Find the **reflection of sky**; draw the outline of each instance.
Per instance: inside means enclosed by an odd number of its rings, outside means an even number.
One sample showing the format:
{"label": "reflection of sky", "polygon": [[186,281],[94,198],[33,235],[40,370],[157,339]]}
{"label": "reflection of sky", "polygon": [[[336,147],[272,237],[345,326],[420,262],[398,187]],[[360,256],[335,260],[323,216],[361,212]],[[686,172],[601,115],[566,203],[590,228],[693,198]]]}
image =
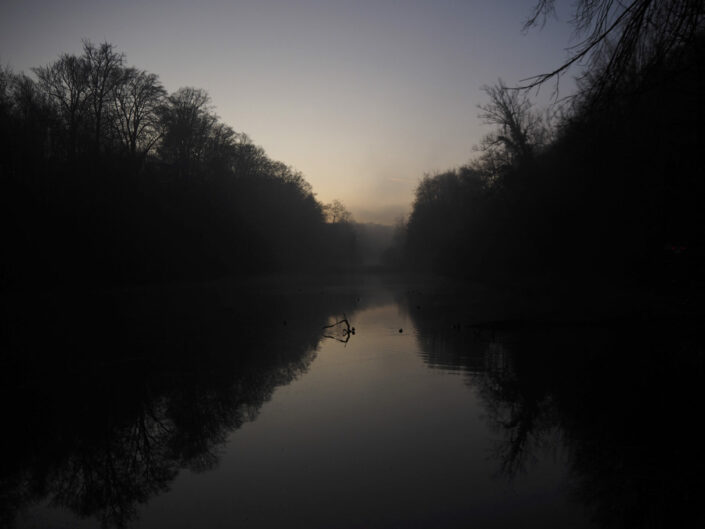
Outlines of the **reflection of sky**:
{"label": "reflection of sky", "polygon": [[466,527],[470,521],[479,527],[583,527],[583,511],[574,507],[560,488],[565,474],[556,454],[540,458],[528,472],[510,483],[497,477],[497,462],[492,456],[494,434],[488,428],[484,406],[463,378],[425,365],[419,353],[414,328],[395,303],[360,310],[350,317],[358,332],[347,345],[331,340],[323,340],[310,370],[289,385],[278,388],[254,422],[245,425],[230,436],[217,469],[198,475],[182,473],[174,482],[170,493],[155,497],[140,516],[144,527],[166,525],[173,527],[233,525],[234,520],[248,527],[286,527],[296,520],[295,526],[316,527]]}
{"label": "reflection of sky", "polygon": [[[565,55],[564,49],[570,42],[570,29],[554,20],[543,31],[535,30],[524,36],[520,28],[531,10],[533,0],[467,1],[254,1],[229,2],[12,0],[4,2],[0,19],[0,62],[21,71],[53,61],[60,52],[80,52],[80,38],[111,42],[126,53],[129,63],[159,74],[169,92],[181,86],[199,86],[209,91],[220,117],[237,130],[246,132],[271,155],[302,171],[322,201],[340,198],[362,220],[392,221],[410,202],[415,184],[423,174],[457,166],[467,161],[484,131],[477,118],[476,105],[484,101],[480,87],[501,77],[510,84],[555,66]],[[561,9],[558,15],[565,20],[570,11]]]}

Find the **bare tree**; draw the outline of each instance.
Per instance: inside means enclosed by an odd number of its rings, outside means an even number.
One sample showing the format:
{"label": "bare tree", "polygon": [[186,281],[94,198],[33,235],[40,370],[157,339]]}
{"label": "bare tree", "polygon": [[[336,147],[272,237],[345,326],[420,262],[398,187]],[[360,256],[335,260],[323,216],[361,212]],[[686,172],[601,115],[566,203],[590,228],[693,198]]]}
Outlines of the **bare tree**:
{"label": "bare tree", "polygon": [[122,67],[124,60],[124,54],[116,52],[112,44],[105,42],[97,46],[84,39],[83,44],[84,53],[83,58],[85,63],[88,87],[87,96],[92,113],[94,136],[93,140],[96,151],[100,152],[104,112],[109,105],[110,99],[114,89],[121,80]]}
{"label": "bare tree", "polygon": [[[536,87],[550,79],[559,79],[572,65],[585,61],[591,67],[601,65],[599,78],[589,84],[597,100],[612,92],[620,83],[630,64],[636,62],[641,69],[648,69],[659,65],[676,53],[682,53],[688,45],[694,42],[705,26],[705,3],[701,0],[577,0],[572,22],[577,34],[583,39],[570,49],[570,54],[567,60],[555,70],[526,79],[522,88]],[[555,0],[537,0],[532,15],[525,24],[525,29],[545,24],[547,17],[555,12]]]}
{"label": "bare tree", "polygon": [[323,211],[327,222],[332,223],[349,223],[353,221],[352,215],[339,200],[335,199],[329,204],[323,205]]}
{"label": "bare tree", "polygon": [[232,169],[234,165],[234,160],[235,144],[237,137],[237,133],[229,126],[222,123],[216,123],[211,128],[206,145],[206,156],[212,173],[224,173]]}
{"label": "bare tree", "polygon": [[145,156],[155,144],[161,135],[160,128],[159,111],[163,104],[167,93],[159,81],[157,75],[133,68],[127,68],[122,70],[120,81],[113,88],[114,127],[121,142],[133,158],[137,156]]}
{"label": "bare tree", "polygon": [[504,168],[529,161],[535,154],[536,149],[545,143],[548,132],[548,126],[542,116],[533,110],[531,102],[526,93],[509,89],[500,78],[496,85],[482,87],[491,100],[486,104],[478,106],[481,111],[479,117],[487,124],[497,126],[496,130],[483,138],[480,148],[485,154],[483,161],[485,172],[495,175]]}
{"label": "bare tree", "polygon": [[68,144],[67,149],[69,158],[74,159],[76,152],[78,131],[86,106],[89,87],[86,63],[84,59],[75,55],[63,54],[57,61],[50,65],[33,69],[37,76],[40,87],[46,93],[57,108],[58,112],[61,117],[68,132]]}
{"label": "bare tree", "polygon": [[12,105],[10,95],[11,90],[10,90],[14,76],[10,69],[6,67],[0,66],[0,112],[5,112]]}
{"label": "bare tree", "polygon": [[234,165],[234,173],[239,176],[244,177],[254,177],[264,172],[263,166],[266,166],[268,159],[263,148],[255,145],[247,135],[243,133],[236,133],[233,138],[235,156]]}
{"label": "bare tree", "polygon": [[217,116],[211,112],[210,98],[205,90],[188,87],[180,89],[169,97],[162,114],[162,125],[164,129],[160,150],[165,159],[175,165],[181,178],[187,178],[197,172],[198,167],[203,160],[211,131],[217,122]]}

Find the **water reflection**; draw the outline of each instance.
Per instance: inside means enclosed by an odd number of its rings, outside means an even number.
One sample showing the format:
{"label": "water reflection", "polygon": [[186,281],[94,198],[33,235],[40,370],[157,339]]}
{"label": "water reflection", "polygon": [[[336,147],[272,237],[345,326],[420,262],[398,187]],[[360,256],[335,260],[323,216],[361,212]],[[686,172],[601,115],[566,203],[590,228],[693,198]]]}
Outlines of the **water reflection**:
{"label": "water reflection", "polygon": [[705,521],[699,501],[705,491],[705,436],[699,424],[705,408],[702,392],[704,343],[698,322],[681,319],[644,320],[636,318],[592,324],[541,323],[524,320],[498,320],[478,323],[477,313],[463,309],[455,300],[432,292],[407,291],[399,299],[417,328],[422,357],[429,367],[465,371],[468,383],[477,389],[486,410],[486,419],[498,438],[494,456],[500,473],[510,479],[523,472],[531,472],[531,464],[546,448],[560,448],[568,453],[573,495],[589,509],[591,519],[600,527],[668,527],[699,526]]}
{"label": "water reflection", "polygon": [[28,509],[35,515],[46,503],[107,527],[127,527],[139,516],[145,526],[238,525],[278,528],[296,518],[309,527],[374,526],[465,527],[469,519],[484,527],[584,526],[582,510],[565,500],[562,461],[547,461],[545,450],[554,447],[567,457],[573,496],[601,527],[657,527],[690,525],[701,518],[697,502],[703,491],[703,435],[696,426],[702,413],[703,339],[688,322],[610,322],[600,325],[540,324],[504,317],[469,302],[470,296],[428,289],[306,286],[283,283],[244,288],[222,284],[78,296],[6,300],[3,310],[3,368],[0,373],[4,433],[0,472],[0,526],[11,526]]}
{"label": "water reflection", "polygon": [[228,288],[222,285],[150,289],[76,296],[71,299],[55,294],[33,299],[15,299],[4,304],[2,391],[3,441],[0,474],[0,526],[12,527],[20,511],[47,499],[52,506],[70,509],[77,517],[98,519],[104,527],[124,527],[136,518],[139,505],[167,490],[181,469],[199,472],[213,468],[218,462],[219,450],[230,433],[254,418],[276,387],[287,384],[308,369],[331,314],[354,309],[355,298],[349,294],[312,286],[287,290],[282,284],[272,288]]}
{"label": "water reflection", "polygon": [[342,318],[329,324],[324,326],[324,337],[330,339],[346,344],[350,341],[350,338],[356,333],[355,327],[352,327],[346,316],[344,314]]}

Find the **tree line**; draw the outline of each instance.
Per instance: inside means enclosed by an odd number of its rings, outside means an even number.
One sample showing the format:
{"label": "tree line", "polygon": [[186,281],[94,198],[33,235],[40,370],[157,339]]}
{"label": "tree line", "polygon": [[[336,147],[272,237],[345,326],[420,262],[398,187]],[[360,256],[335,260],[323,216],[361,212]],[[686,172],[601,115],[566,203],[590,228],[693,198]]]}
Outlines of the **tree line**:
{"label": "tree line", "polygon": [[[686,284],[702,280],[705,267],[705,181],[702,177],[705,112],[701,94],[705,93],[705,60],[704,5],[678,0],[659,2],[636,0],[618,8],[613,2],[578,2],[575,7],[578,30],[588,33],[579,58],[591,57],[587,68],[578,80],[578,94],[541,113],[532,103],[525,87],[511,87],[502,82],[484,88],[488,102],[480,107],[479,117],[494,129],[477,145],[475,159],[462,167],[423,177],[416,189],[411,215],[397,228],[396,244],[388,258],[413,269],[502,282],[545,281],[559,279],[573,283],[599,281],[640,283],[658,281]],[[565,73],[563,67],[530,81],[529,88]],[[553,2],[541,1],[530,24],[553,8]],[[644,17],[668,15],[658,27]]]}
{"label": "tree line", "polygon": [[0,68],[0,205],[4,246],[0,280],[3,287],[68,283],[117,283],[202,279],[231,274],[303,269],[325,270],[348,266],[356,243],[342,204],[321,205],[301,173],[271,158],[246,136],[220,121],[206,91],[188,86],[169,94],[156,74],[128,65],[125,56],[111,44],[84,41],[81,55],[63,54],[53,63],[33,69],[30,75]]}

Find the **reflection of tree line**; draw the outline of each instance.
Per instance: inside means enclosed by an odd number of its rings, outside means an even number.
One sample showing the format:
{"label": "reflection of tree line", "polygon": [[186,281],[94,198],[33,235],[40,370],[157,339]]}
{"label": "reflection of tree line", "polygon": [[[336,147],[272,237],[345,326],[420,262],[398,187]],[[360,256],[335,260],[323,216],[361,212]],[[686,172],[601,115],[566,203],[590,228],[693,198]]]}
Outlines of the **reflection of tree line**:
{"label": "reflection of tree line", "polygon": [[420,334],[422,353],[430,366],[468,370],[468,382],[478,387],[491,425],[501,435],[495,453],[502,473],[510,477],[531,468],[531,462],[543,448],[555,448],[559,438],[567,453],[575,496],[588,507],[594,521],[605,527],[685,527],[704,521],[699,501],[704,491],[705,461],[702,450],[705,440],[698,423],[702,415],[703,341],[692,322],[646,321],[609,322],[602,325],[542,325],[519,321],[473,327],[467,323],[455,326],[458,313],[450,314],[438,308],[431,317],[410,303],[408,309]]}
{"label": "reflection of tree line", "polygon": [[[138,506],[167,489],[182,468],[199,472],[213,468],[218,463],[218,450],[229,433],[254,418],[277,386],[288,384],[308,369],[329,314],[330,303],[345,302],[322,294],[290,297],[238,295],[235,303],[215,303],[206,310],[197,296],[187,294],[181,310],[165,307],[172,314],[134,318],[121,303],[85,310],[76,303],[60,314],[48,309],[43,319],[32,313],[32,322],[17,316],[3,339],[8,355],[2,374],[2,411],[5,422],[0,480],[0,518],[3,526],[12,525],[20,509],[48,499],[52,505],[67,508],[80,517],[96,517],[107,527],[122,527],[137,516]],[[273,310],[288,318],[272,320]],[[198,308],[185,308],[189,302]]]}

